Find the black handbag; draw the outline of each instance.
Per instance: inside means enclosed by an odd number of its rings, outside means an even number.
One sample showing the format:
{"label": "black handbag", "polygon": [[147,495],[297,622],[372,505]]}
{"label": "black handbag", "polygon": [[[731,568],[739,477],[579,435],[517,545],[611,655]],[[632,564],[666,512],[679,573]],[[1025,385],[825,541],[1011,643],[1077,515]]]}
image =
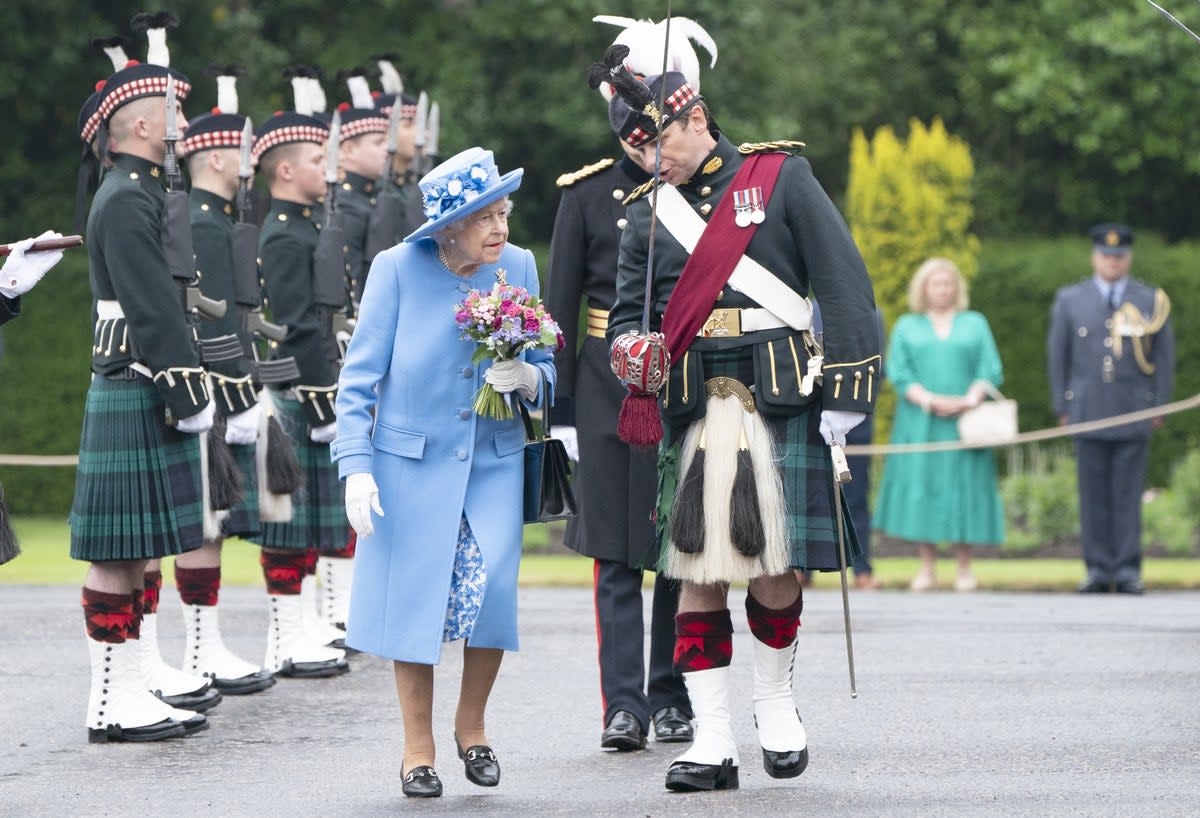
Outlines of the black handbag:
{"label": "black handbag", "polygon": [[[525,428],[526,442],[524,453],[524,503],[523,518],[525,523],[549,522],[554,520],[572,518],[576,513],[576,503],[570,480],[570,461],[562,441],[552,438],[550,432],[549,411],[545,412],[544,433],[540,438],[536,435],[531,417],[523,402],[517,401]],[[543,394],[546,390],[546,383],[543,379]]]}

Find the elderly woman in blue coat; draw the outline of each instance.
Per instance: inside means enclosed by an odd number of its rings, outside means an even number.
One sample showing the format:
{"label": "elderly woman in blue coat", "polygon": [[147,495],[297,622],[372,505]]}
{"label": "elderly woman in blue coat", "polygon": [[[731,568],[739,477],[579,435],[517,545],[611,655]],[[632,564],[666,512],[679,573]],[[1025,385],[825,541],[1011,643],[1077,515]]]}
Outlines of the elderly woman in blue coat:
{"label": "elderly woman in blue coat", "polygon": [[489,290],[498,279],[537,294],[539,282],[532,253],[508,243],[509,194],[519,187],[523,169],[500,175],[490,151],[472,147],[441,164],[419,181],[428,221],[398,245],[378,255],[370,268],[357,327],[348,350],[337,397],[338,433],[331,452],[346,483],[346,515],[359,536],[346,642],[357,649],[393,659],[405,737],[403,791],[410,796],[441,795],[432,725],[433,673],[445,642],[465,640],[461,686],[454,728],[456,747],[470,781],[481,786],[496,786],[500,767],[485,735],[485,708],[505,650],[517,650],[517,581],[522,535],[524,429],[519,419],[495,420],[472,411],[474,395],[485,382],[534,408],[552,394],[555,374],[550,351],[525,351],[519,359],[475,365],[471,360],[476,344],[460,338],[453,307],[472,289]]}

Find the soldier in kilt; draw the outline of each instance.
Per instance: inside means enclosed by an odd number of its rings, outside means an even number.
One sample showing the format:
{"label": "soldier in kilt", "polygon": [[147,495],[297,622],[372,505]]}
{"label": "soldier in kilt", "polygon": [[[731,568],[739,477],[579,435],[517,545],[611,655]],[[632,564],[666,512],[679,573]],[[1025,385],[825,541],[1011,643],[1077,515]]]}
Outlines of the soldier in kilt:
{"label": "soldier in kilt", "polygon": [[[221,520],[219,536],[205,542],[202,548],[175,559],[175,578],[186,627],[185,670],[212,678],[216,687],[226,694],[247,694],[265,690],[275,683],[272,673],[235,655],[224,646],[220,631],[218,607],[221,576],[222,547],[225,537],[250,537],[260,531],[257,484],[256,445],[262,412],[252,381],[252,363],[240,342],[236,354],[209,366],[210,389],[217,408],[217,423],[212,433],[222,433],[233,455],[242,485],[242,500],[229,508]],[[218,107],[192,120],[182,146],[191,180],[189,213],[199,286],[206,297],[227,302],[224,316],[198,325],[202,339],[236,338],[242,329],[239,310],[235,306],[233,253],[234,199],[239,183],[239,156],[246,118],[237,112],[236,75],[227,69],[218,79]]]}
{"label": "soldier in kilt", "polygon": [[[673,667],[674,623],[680,585],[659,572],[655,578],[650,629],[649,674],[644,659],[642,573],[658,564],[652,518],[656,478],[653,452],[631,448],[617,437],[617,419],[624,390],[611,374],[604,332],[615,293],[618,243],[626,221],[623,200],[651,176],[628,155],[617,161],[606,159],[560,177],[557,184],[563,189],[552,239],[546,299],[547,309],[557,317],[566,344],[556,357],[558,376],[552,426],[578,462],[574,478],[579,512],[567,525],[566,545],[594,561],[594,595],[602,704],[602,748],[622,750],[644,749],[652,722],[657,742],[691,741],[691,711],[683,681]],[[588,320],[581,333],[578,319],[585,300]]]}
{"label": "soldier in kilt", "polygon": [[[179,736],[208,727],[203,715],[171,707],[151,694],[140,637],[144,611],[144,572],[149,561],[199,548],[203,539],[203,485],[200,436],[211,426],[214,410],[183,305],[181,281],[171,278],[163,245],[165,96],[168,75],[174,78],[178,99],[187,97],[188,79],[163,65],[129,65],[106,80],[97,105],[98,139],[114,165],[98,189],[88,221],[90,277],[96,320],[92,351],[92,378],[84,413],[75,496],[71,514],[71,557],[91,563],[82,592],[92,674],[87,720],[90,741],[149,741]],[[211,706],[220,696],[205,686],[191,693]],[[180,131],[187,126],[178,108],[174,114]]]}
{"label": "soldier in kilt", "polygon": [[[737,788],[738,752],[730,714],[732,620],[727,602],[730,582],[747,582],[746,615],[753,639],[753,709],[766,772],[775,779],[798,776],[808,763],[807,740],[792,694],[794,659],[803,596],[795,570],[836,570],[839,566],[833,516],[834,498],[829,443],[843,443],[846,432],[864,418],[880,385],[872,285],[848,229],[802,158],[780,150],[800,143],[762,143],[735,147],[720,131],[698,92],[677,71],[640,81],[621,65],[624,49],[614,46],[591,72],[592,83],[612,82],[618,93],[609,105],[614,131],[652,167],[659,150],[662,183],[653,216],[648,184],[630,196],[619,255],[616,302],[609,316],[607,338],[620,359],[632,332],[640,330],[647,274],[652,278],[651,331],[663,330],[671,358],[668,382],[656,401],[667,431],[659,452],[658,534],[662,545],[661,570],[683,582],[676,622],[675,664],[686,682],[697,725],[694,743],[667,770],[666,787],[676,791]],[[645,394],[627,399],[619,426],[624,436],[646,436],[658,419]],[[823,306],[824,354],[811,330],[810,286]],[[646,269],[650,219],[658,219],[653,269]]]}
{"label": "soldier in kilt", "polygon": [[275,358],[294,357],[300,378],[271,394],[283,429],[293,444],[306,487],[294,496],[290,522],[264,522],[253,540],[261,545],[271,618],[265,665],[277,674],[301,678],[337,675],[350,669],[343,650],[325,646],[329,640],[306,631],[300,593],[302,583],[318,552],[330,552],[345,547],[347,527],[342,486],[328,448],[336,432],[334,405],[336,393],[338,350],[328,313],[314,302],[314,257],[321,225],[314,220],[314,206],[325,191],[325,143],[329,135],[328,127],[312,115],[312,102],[302,89],[297,94],[297,110],[274,115],[256,129],[254,155],[271,191],[272,205],[261,230],[259,248],[266,303],[274,320],[287,326],[287,336],[272,350]]}

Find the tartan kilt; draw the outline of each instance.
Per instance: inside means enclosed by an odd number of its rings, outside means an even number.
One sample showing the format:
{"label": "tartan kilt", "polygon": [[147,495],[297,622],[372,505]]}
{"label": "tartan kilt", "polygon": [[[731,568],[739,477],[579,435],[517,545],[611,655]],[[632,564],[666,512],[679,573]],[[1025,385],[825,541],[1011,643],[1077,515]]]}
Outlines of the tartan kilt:
{"label": "tartan kilt", "polygon": [[338,476],[337,465],[331,460],[330,445],[313,443],[308,436],[308,423],[299,402],[272,392],[279,422],[294,446],[299,464],[305,478],[305,485],[292,496],[293,517],[288,523],[262,522],[259,535],[248,538],[264,547],[278,549],[305,549],[311,547],[327,552],[344,549],[348,541],[349,527],[345,512],[344,487]]}
{"label": "tartan kilt", "polygon": [[91,562],[153,559],[193,550],[203,544],[203,522],[200,436],[178,432],[164,423],[165,404],[156,388],[148,379],[112,380],[94,374],[86,397],[74,499],[69,519],[71,530],[70,557]]}
{"label": "tartan kilt", "polygon": [[[837,571],[841,566],[834,516],[834,485],[830,452],[820,433],[820,405],[816,404],[792,417],[762,416],[772,436],[787,509],[787,533],[791,551],[790,564],[793,569],[808,571]],[[676,487],[682,478],[678,472],[682,454],[680,450],[688,427],[668,427],[660,447],[657,528],[661,568],[665,563],[665,548],[669,548],[670,512]],[[734,378],[754,390],[753,363],[749,346],[740,349],[704,352],[702,360],[705,380],[721,376]],[[843,501],[847,560],[850,564],[862,553],[858,537]]]}
{"label": "tartan kilt", "polygon": [[237,463],[242,478],[243,490],[243,500],[229,509],[229,513],[221,522],[222,535],[246,538],[256,535],[260,532],[259,510],[257,484],[256,447],[253,443],[249,445],[230,445],[230,449]]}

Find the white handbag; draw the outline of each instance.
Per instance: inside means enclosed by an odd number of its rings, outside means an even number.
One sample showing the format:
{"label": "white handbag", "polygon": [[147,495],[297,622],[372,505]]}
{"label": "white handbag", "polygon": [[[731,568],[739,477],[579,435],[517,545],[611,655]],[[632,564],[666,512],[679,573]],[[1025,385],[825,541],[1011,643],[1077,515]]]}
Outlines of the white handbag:
{"label": "white handbag", "polygon": [[979,406],[967,410],[959,415],[957,423],[959,439],[966,443],[990,443],[998,445],[1010,442],[1016,438],[1018,433],[1018,404],[1016,400],[1006,399],[993,385],[984,383],[985,391],[992,400],[981,402]]}

